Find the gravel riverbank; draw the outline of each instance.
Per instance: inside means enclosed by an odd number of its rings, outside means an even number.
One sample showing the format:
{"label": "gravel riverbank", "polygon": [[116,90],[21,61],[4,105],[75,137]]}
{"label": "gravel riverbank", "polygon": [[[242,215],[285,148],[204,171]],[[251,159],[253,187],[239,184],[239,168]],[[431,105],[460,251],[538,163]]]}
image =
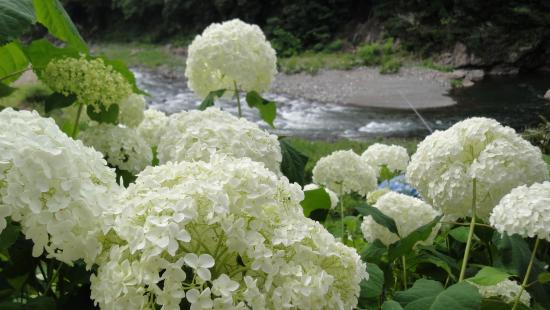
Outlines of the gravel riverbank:
{"label": "gravel riverbank", "polygon": [[410,109],[407,101],[416,108],[421,109],[450,106],[455,104],[454,100],[447,95],[451,88],[450,74],[433,70],[415,67],[402,68],[397,74],[380,74],[378,68],[359,67],[354,69],[345,71],[339,70],[323,70],[314,75],[303,73],[289,75],[281,73],[278,74],[272,86],[271,92],[323,102],[330,102],[360,106],[400,109]]}

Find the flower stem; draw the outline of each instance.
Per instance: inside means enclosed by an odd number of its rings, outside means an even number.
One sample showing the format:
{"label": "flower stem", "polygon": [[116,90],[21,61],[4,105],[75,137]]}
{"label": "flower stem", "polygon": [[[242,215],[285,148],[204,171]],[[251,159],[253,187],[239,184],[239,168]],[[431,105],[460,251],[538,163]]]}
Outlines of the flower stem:
{"label": "flower stem", "polygon": [[81,102],[80,101],[77,113],[75,122],[71,136],[74,139],[76,139],[76,134],[77,136],[79,122],[81,114],[83,107],[83,103]]}
{"label": "flower stem", "polygon": [[534,262],[535,256],[539,243],[540,239],[537,237],[531,256],[522,285],[520,291],[516,297],[512,310],[515,310],[519,302],[520,298],[523,293],[523,292],[528,285],[527,284],[531,271]]}
{"label": "flower stem", "polygon": [[235,95],[237,100],[238,114],[239,118],[243,116],[242,115],[241,105],[239,92],[236,81],[234,81]]}
{"label": "flower stem", "polygon": [[403,276],[402,282],[403,280],[403,287],[405,291],[407,288],[407,281],[406,264],[406,257],[404,256],[402,256],[402,263],[403,271],[402,278]]}
{"label": "flower stem", "polygon": [[476,218],[476,178],[473,179],[472,211],[468,237],[465,251],[459,278],[459,282],[463,281],[464,279],[466,268],[468,263],[471,246],[472,241],[475,228]]}
{"label": "flower stem", "polygon": [[344,185],[340,184],[340,192],[339,190],[340,197],[339,201],[340,209],[340,214],[341,218],[340,220],[341,224],[342,238],[342,243],[346,244],[345,243],[346,238],[346,234],[344,222],[344,203],[342,195],[343,190],[342,186]]}

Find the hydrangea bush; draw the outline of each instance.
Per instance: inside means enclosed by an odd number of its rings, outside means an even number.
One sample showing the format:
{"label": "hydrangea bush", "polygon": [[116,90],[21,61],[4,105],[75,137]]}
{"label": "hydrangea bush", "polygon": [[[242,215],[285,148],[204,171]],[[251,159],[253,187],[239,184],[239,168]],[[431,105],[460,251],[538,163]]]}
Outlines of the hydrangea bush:
{"label": "hydrangea bush", "polygon": [[359,282],[367,277],[365,265],[355,251],[338,242],[318,223],[304,217],[299,202],[304,198],[300,187],[264,168],[262,164],[250,160],[216,156],[209,162],[180,162],[146,169],[121,197],[122,207],[116,221],[115,230],[124,243],[111,248],[107,261],[100,266],[97,276],[92,276],[92,297],[104,309],[154,308],[155,303],[167,309],[177,309],[184,298],[194,309],[215,307],[245,309],[249,306],[255,309],[295,308],[306,309],[338,308],[347,309],[356,306],[359,293]]}
{"label": "hydrangea bush", "polygon": [[[276,55],[258,27],[234,20],[210,26],[190,45],[187,72],[190,87],[204,99],[198,110],[213,106],[215,98],[234,93],[240,118],[213,108],[168,115],[147,108],[132,74],[123,63],[93,57],[60,4],[56,1],[0,2],[0,12],[33,11],[32,16],[0,14],[0,22],[12,34],[24,35],[20,25],[40,22],[59,42],[56,46],[43,39],[22,44],[16,40],[0,46],[1,59],[0,97],[10,94],[13,81],[24,71],[32,68],[53,93],[44,100],[43,116],[68,115],[72,117],[43,118],[35,112],[6,109],[0,112],[0,309],[94,308],[93,302],[103,309],[507,309],[550,309],[548,262],[550,184],[541,153],[512,130],[489,118],[472,118],[458,123],[447,130],[435,132],[420,143],[408,166],[408,152],[397,146],[371,145],[361,157],[351,150],[334,152],[315,163],[311,176],[305,168],[308,158],[259,126],[241,118],[240,92],[245,90],[248,106],[259,109],[261,118],[274,127],[276,104],[258,95],[268,89],[276,70]],[[314,190],[324,185],[327,194]],[[124,186],[116,185],[122,174]],[[406,174],[394,178],[396,170]]]}
{"label": "hydrangea bush", "polygon": [[213,23],[204,30],[202,34],[195,37],[188,50],[185,75],[188,81],[188,87],[196,93],[199,97],[204,98],[212,91],[223,89],[234,89],[236,83],[238,90],[253,91],[260,93],[268,90],[277,71],[276,66],[276,53],[258,26],[245,23],[238,19],[235,19],[221,23]]}
{"label": "hydrangea bush", "polygon": [[197,111],[181,112],[170,116],[169,120],[158,146],[158,156],[161,164],[169,162],[208,160],[214,154],[224,154],[236,157],[247,157],[253,160],[264,163],[267,168],[276,173],[280,173],[280,165],[282,160],[281,149],[277,137],[259,128],[258,125],[212,107],[204,111]]}

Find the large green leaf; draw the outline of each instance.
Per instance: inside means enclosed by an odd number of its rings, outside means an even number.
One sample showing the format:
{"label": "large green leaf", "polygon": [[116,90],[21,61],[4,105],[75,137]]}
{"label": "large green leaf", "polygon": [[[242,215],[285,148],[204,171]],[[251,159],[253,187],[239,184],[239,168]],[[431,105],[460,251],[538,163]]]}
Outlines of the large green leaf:
{"label": "large green leaf", "polygon": [[215,99],[217,98],[221,98],[224,94],[226,90],[227,89],[221,89],[219,90],[211,91],[204,99],[198,108],[198,110],[204,111],[205,110],[209,107],[214,106]]}
{"label": "large green leaf", "polygon": [[88,49],[80,34],[61,4],[58,0],[33,0],[34,7],[37,21],[43,25],[48,29],[50,34],[61,40],[65,41],[70,46],[81,52],[87,53]]}
{"label": "large green leaf", "polygon": [[430,222],[420,227],[411,233],[407,236],[396,242],[390,245],[388,253],[389,260],[392,261],[399,257],[405,255],[411,251],[416,244],[420,241],[426,240],[432,232],[434,227],[438,224],[442,216],[438,216]]}
{"label": "large green leaf", "polygon": [[381,307],[381,310],[403,310],[403,309],[399,303],[395,301],[391,300],[388,300],[384,302]]}
{"label": "large green leaf", "polygon": [[73,104],[76,100],[76,96],[74,95],[70,95],[66,96],[60,93],[54,93],[52,94],[46,98],[45,103],[45,112],[48,113],[56,109],[59,109],[67,107]]}
{"label": "large green leaf", "polygon": [[481,296],[478,291],[473,285],[463,282],[453,285],[446,289],[444,289],[441,283],[431,280],[421,279],[416,281],[412,288],[406,291],[398,292],[394,295],[394,299],[399,302],[403,306],[405,310],[465,310],[478,309],[481,304]]}
{"label": "large green leaf", "polygon": [[264,121],[272,127],[274,127],[274,121],[276,117],[276,106],[275,102],[266,99],[262,97],[255,91],[251,91],[246,94],[246,100],[249,106],[249,107],[258,109],[261,117]]}
{"label": "large green leaf", "polygon": [[34,72],[41,78],[42,72],[48,64],[52,59],[67,57],[75,58],[79,57],[79,53],[76,49],[68,47],[66,48],[58,48],[48,41],[44,39],[34,41],[28,46],[24,48],[24,52],[30,61],[32,65]]}
{"label": "large green leaf", "polygon": [[475,283],[479,285],[486,286],[494,285],[501,282],[506,279],[512,276],[506,272],[496,268],[487,266],[481,269],[475,276],[469,279],[470,281]]}
{"label": "large green leaf", "polygon": [[0,0],[0,45],[7,43],[10,41],[18,39],[36,20],[32,3],[32,0]]}
{"label": "large green leaf", "polygon": [[90,105],[87,106],[87,114],[90,118],[90,119],[101,123],[116,124],[118,120],[119,111],[119,107],[117,104],[113,104],[106,108],[102,106],[97,112],[94,106]]}
{"label": "large green leaf", "polygon": [[297,183],[303,186],[305,182],[305,167],[309,159],[309,158],[291,146],[285,139],[279,141],[282,153],[281,172],[288,178],[290,182]]}
{"label": "large green leaf", "polygon": [[368,245],[365,250],[361,252],[361,257],[363,260],[375,263],[380,262],[383,256],[387,251],[387,247],[378,239]]}
{"label": "large green leaf", "polygon": [[364,216],[371,216],[375,222],[387,228],[391,232],[399,236],[399,235],[395,221],[391,218],[387,216],[383,213],[377,208],[365,204],[355,208]]}
{"label": "large green leaf", "polygon": [[369,274],[369,280],[363,280],[360,285],[361,291],[360,295],[360,299],[364,299],[375,298],[381,295],[383,290],[384,282],[384,272],[375,264],[371,263],[367,263],[367,270]]}
{"label": "large green leaf", "polygon": [[0,47],[0,82],[8,84],[16,80],[28,66],[29,62],[27,58],[21,48],[19,43],[13,42]]}
{"label": "large green leaf", "polygon": [[319,209],[330,209],[331,205],[330,197],[324,188],[319,188],[317,189],[304,191],[304,200],[302,200],[301,205],[303,209],[305,216],[309,216],[312,211]]}

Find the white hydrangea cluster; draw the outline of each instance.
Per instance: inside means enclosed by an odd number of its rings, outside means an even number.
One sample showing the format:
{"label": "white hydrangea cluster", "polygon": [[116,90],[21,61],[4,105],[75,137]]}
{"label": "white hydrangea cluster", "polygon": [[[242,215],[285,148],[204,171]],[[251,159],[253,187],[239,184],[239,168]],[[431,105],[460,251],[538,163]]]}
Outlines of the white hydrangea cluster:
{"label": "white hydrangea cluster", "polygon": [[101,154],[62,133],[51,118],[42,118],[35,112],[22,111],[17,112],[9,108],[0,112],[0,208],[3,216],[10,216],[15,221],[19,222],[26,237],[34,242],[32,254],[39,257],[45,249],[49,256],[69,264],[83,258],[88,266],[92,265],[102,250],[100,240],[113,224],[114,205],[113,200],[121,191],[115,181],[115,172],[107,166]]}
{"label": "white hydrangea cluster", "polygon": [[153,156],[151,148],[147,144],[137,133],[136,129],[101,123],[103,124],[95,124],[89,127],[84,131],[80,132],[78,137],[84,144],[92,147],[103,154],[110,165],[119,169],[127,171],[135,175],[152,163]]}
{"label": "white hydrangea cluster", "polygon": [[[331,204],[331,208],[335,208],[338,204],[339,203],[339,199],[336,193],[331,190],[327,188],[323,188],[325,191],[329,196]],[[321,188],[319,185],[315,184],[311,183],[313,184],[308,184],[304,186],[303,190],[305,191],[314,190]]]}
{"label": "white hydrangea cluster", "polygon": [[146,103],[143,95],[133,94],[128,97],[119,103],[119,109],[118,122],[128,127],[136,128],[144,119],[144,112]]}
{"label": "white hydrangea cluster", "polygon": [[256,91],[260,93],[268,90],[277,71],[276,66],[276,53],[259,27],[245,23],[238,19],[234,19],[221,23],[214,23],[207,27],[202,34],[195,37],[188,50],[185,75],[188,80],[188,85],[199,97],[203,98],[207,96],[209,92],[221,89],[234,89],[235,81],[241,91]]}
{"label": "white hydrangea cluster", "polygon": [[495,120],[477,117],[464,120],[444,131],[437,131],[428,137],[418,145],[417,152],[412,156],[406,175],[408,181],[417,188],[422,197],[435,207],[440,208],[444,213],[464,217],[471,213],[473,178],[477,180],[477,190],[476,199],[477,209],[476,214],[482,218],[487,219],[492,209],[503,196],[519,185],[530,184],[546,180],[548,176],[546,165],[542,158],[541,151],[522,138],[511,128],[502,126]]}
{"label": "white hydrangea cluster", "polygon": [[[399,234],[402,238],[407,236],[415,230],[436,218],[440,214],[433,207],[417,198],[395,192],[388,192],[382,196],[379,197],[373,207],[377,208],[384,214],[394,220]],[[365,239],[371,243],[378,239],[385,245],[389,245],[399,240],[399,236],[393,233],[383,226],[375,222],[371,216],[364,216],[361,228]],[[433,230],[429,238],[420,242],[421,244],[430,245],[439,230],[439,225],[436,225]]]}
{"label": "white hydrangea cluster", "polygon": [[67,95],[74,94],[77,98],[77,102],[89,105],[93,105],[97,112],[102,105],[105,109],[113,104],[119,104],[126,98],[132,94],[132,87],[124,78],[121,74],[115,71],[110,65],[106,65],[102,59],[86,59],[85,54],[78,58],[64,58],[51,60],[42,73],[41,80],[45,82],[52,90]]}
{"label": "white hydrangea cluster", "polygon": [[362,153],[361,157],[365,159],[367,163],[375,169],[377,173],[377,178],[380,174],[381,167],[385,165],[390,171],[405,171],[409,162],[409,156],[406,149],[404,147],[396,145],[388,145],[376,143],[369,147]]}
{"label": "white hydrangea cluster", "polygon": [[158,157],[161,164],[171,161],[177,162],[182,161],[208,161],[213,154],[224,154],[235,157],[248,157],[255,161],[263,163],[270,170],[279,174],[282,157],[280,145],[277,136],[271,134],[243,118],[239,118],[215,108],[211,107],[204,111],[196,110],[174,114],[169,117],[169,121],[158,147]]}
{"label": "white hydrangea cluster", "polygon": [[163,134],[168,122],[168,117],[162,112],[157,110],[151,109],[147,109],[144,113],[144,118],[137,128],[138,134],[152,147],[157,147]]}
{"label": "white hydrangea cluster", "polygon": [[517,234],[523,237],[536,237],[550,241],[550,182],[536,183],[530,186],[519,186],[503,197],[499,203],[493,210],[489,220],[491,225],[497,229],[500,233],[506,233],[509,235]]}
{"label": "white hydrangea cluster", "polygon": [[316,164],[312,172],[314,183],[322,185],[339,194],[354,192],[364,196],[377,187],[377,181],[376,174],[373,168],[368,164],[358,155],[351,150],[344,151],[336,151],[331,154],[320,159]]}
{"label": "white hydrangea cluster", "polygon": [[[512,280],[506,279],[494,285],[486,286],[482,286],[472,282],[468,282],[475,286],[476,286],[481,296],[485,298],[497,298],[503,301],[508,304],[513,303],[517,297],[521,289],[521,287],[517,282]],[[520,302],[529,307],[530,303],[531,296],[528,292],[524,290],[519,300]]]}
{"label": "white hydrangea cluster", "polygon": [[368,277],[364,264],[355,250],[340,243],[320,224],[304,217],[299,203],[304,197],[298,184],[290,184],[286,178],[279,178],[260,163],[244,158],[214,156],[210,162],[181,162],[146,168],[120,199],[123,206],[114,228],[124,243],[110,248],[109,259],[100,265],[97,275],[91,278],[92,298],[104,309],[136,309],[161,307],[165,309],[179,309],[180,303],[191,304],[191,309],[213,308],[218,309],[348,309],[356,307],[360,281]]}

